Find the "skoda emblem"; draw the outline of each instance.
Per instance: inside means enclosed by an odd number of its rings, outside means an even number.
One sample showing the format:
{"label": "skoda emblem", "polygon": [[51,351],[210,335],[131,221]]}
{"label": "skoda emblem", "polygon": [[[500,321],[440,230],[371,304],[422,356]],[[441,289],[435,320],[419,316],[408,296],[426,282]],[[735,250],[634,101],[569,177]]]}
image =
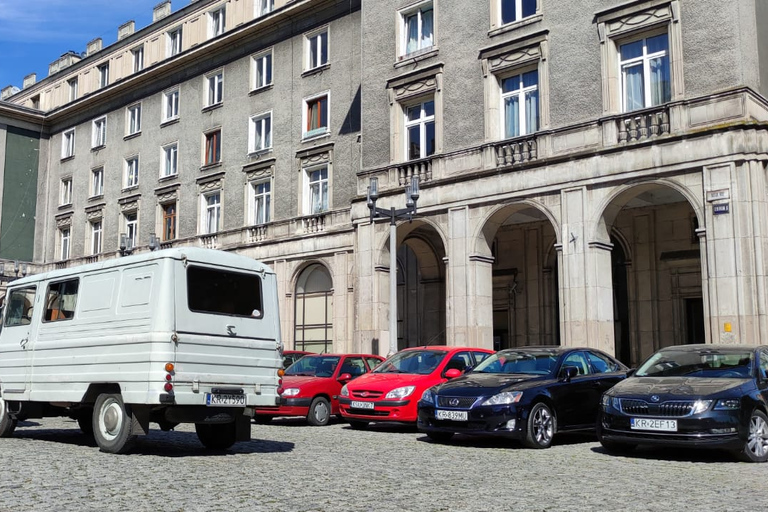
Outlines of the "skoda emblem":
{"label": "skoda emblem", "polygon": [[660,398],[658,395],[651,395],[650,400],[655,403],[659,402]]}
{"label": "skoda emblem", "polygon": [[458,398],[453,398],[449,400],[449,405],[453,407],[454,407],[458,406],[460,402]]}

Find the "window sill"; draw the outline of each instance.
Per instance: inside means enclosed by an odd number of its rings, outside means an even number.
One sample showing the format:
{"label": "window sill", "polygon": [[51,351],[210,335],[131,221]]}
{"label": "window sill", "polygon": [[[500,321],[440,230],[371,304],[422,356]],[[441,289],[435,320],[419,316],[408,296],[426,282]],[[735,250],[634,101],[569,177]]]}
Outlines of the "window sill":
{"label": "window sill", "polygon": [[170,175],[166,175],[159,177],[158,182],[162,183],[165,182],[173,180],[177,178],[178,178],[178,173],[175,173]]}
{"label": "window sill", "polygon": [[322,73],[324,71],[330,68],[330,63],[326,63],[324,64],[304,71],[301,76],[304,77]]}
{"label": "window sill", "polygon": [[428,48],[400,56],[394,66],[396,68],[404,67],[436,56],[439,52],[439,49],[436,45]]}
{"label": "window sill", "polygon": [[137,185],[139,184],[135,185],[121,189],[121,193],[131,192],[134,191],[138,190],[139,186]]}
{"label": "window sill", "polygon": [[103,199],[104,196],[103,193],[101,194],[99,194],[91,196],[88,199],[89,203],[91,201],[102,199]]}
{"label": "window sill", "polygon": [[305,132],[302,136],[302,142],[308,142],[328,137],[330,136],[330,131],[327,127],[323,129],[319,129],[313,130],[309,132]]}
{"label": "window sill", "polygon": [[273,88],[274,84],[275,83],[269,83],[269,84],[252,89],[249,93],[249,96],[251,96],[264,92]]}
{"label": "window sill", "polygon": [[65,162],[71,160],[73,160],[75,157],[74,153],[73,155],[66,156],[61,158],[60,162]]}
{"label": "window sill", "polygon": [[222,107],[223,105],[223,101],[210,105],[206,106],[200,111],[203,113],[209,112],[217,109]]}
{"label": "window sill", "polygon": [[141,131],[138,131],[133,133],[125,135],[123,139],[126,141],[135,138],[139,137],[141,135]]}
{"label": "window sill", "polygon": [[213,163],[210,164],[206,164],[200,167],[200,172],[204,172],[221,167],[223,165],[221,161]]}
{"label": "window sill", "polygon": [[63,210],[72,208],[72,203],[70,202],[71,203],[62,204],[58,205],[58,210]]}
{"label": "window sill", "polygon": [[519,28],[539,22],[543,19],[543,13],[538,13],[534,15],[517,21],[516,21],[503,25],[498,28],[493,28],[488,32],[488,36],[492,37],[515,30]]}
{"label": "window sill", "polygon": [[175,124],[180,122],[180,119],[177,115],[176,117],[165,120],[161,122],[160,127],[165,127],[170,125]]}
{"label": "window sill", "polygon": [[91,152],[97,152],[105,148],[106,146],[106,144],[100,144],[102,145],[95,146],[91,148]]}

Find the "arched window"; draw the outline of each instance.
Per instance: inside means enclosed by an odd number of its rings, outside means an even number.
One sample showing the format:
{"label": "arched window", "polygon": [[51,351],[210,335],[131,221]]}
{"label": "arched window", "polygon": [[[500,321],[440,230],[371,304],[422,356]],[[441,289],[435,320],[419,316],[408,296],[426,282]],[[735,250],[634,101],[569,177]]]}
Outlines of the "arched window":
{"label": "arched window", "polygon": [[333,348],[333,321],[332,312],[333,308],[332,281],[328,271],[322,266],[317,263],[306,268],[301,274],[297,282],[295,297],[295,349],[323,353],[331,352]]}

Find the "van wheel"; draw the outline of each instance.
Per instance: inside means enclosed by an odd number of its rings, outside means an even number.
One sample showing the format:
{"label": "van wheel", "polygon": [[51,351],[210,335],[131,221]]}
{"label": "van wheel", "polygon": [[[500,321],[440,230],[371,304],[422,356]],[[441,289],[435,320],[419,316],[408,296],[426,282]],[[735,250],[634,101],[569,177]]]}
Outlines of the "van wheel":
{"label": "van wheel", "polygon": [[331,414],[331,407],[329,401],[323,397],[316,397],[311,403],[307,417],[307,420],[310,425],[317,426],[324,426],[328,424]]}
{"label": "van wheel", "polygon": [[93,408],[82,408],[77,411],[75,418],[82,433],[89,437],[93,438],[94,434],[93,423]]}
{"label": "van wheel", "polygon": [[17,419],[11,418],[8,412],[8,407],[6,402],[0,396],[0,438],[5,437],[11,437],[17,425]]}
{"label": "van wheel", "polygon": [[195,425],[197,435],[200,441],[207,449],[214,450],[225,450],[231,447],[236,441],[236,424],[234,421],[229,423],[209,424],[200,423]]}
{"label": "van wheel", "polygon": [[95,402],[92,426],[94,438],[101,451],[108,453],[125,453],[132,447],[136,438],[132,431],[132,419],[130,407],[125,404],[120,394],[100,394]]}

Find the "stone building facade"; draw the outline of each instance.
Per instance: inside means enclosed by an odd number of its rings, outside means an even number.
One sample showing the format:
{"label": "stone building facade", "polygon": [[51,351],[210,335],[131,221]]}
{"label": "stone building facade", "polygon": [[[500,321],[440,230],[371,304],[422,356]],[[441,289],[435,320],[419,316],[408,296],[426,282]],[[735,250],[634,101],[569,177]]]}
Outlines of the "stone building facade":
{"label": "stone building facade", "polygon": [[[387,352],[389,344],[389,253],[397,250],[397,347],[441,343],[501,348],[539,343],[599,347],[634,365],[660,347],[684,342],[757,343],[768,329],[766,301],[766,123],[768,116],[768,30],[763,25],[768,9],[757,0],[724,4],[710,0],[595,0],[590,3],[546,0],[293,0],[197,0],[172,13],[169,1],[156,6],[154,23],[136,32],[131,22],[121,27],[118,42],[105,48],[95,39],[83,55],[67,54],[52,64],[50,76],[5,98],[13,108],[38,112],[41,139],[33,260],[40,269],[118,256],[122,239],[146,251],[153,233],[161,246],[198,245],[236,251],[267,262],[279,273],[283,337],[287,346],[314,350]],[[379,181],[378,207],[403,207],[404,185],[419,176],[418,215],[397,225],[397,241],[390,241],[387,221],[370,221],[365,193],[372,177]]]}

